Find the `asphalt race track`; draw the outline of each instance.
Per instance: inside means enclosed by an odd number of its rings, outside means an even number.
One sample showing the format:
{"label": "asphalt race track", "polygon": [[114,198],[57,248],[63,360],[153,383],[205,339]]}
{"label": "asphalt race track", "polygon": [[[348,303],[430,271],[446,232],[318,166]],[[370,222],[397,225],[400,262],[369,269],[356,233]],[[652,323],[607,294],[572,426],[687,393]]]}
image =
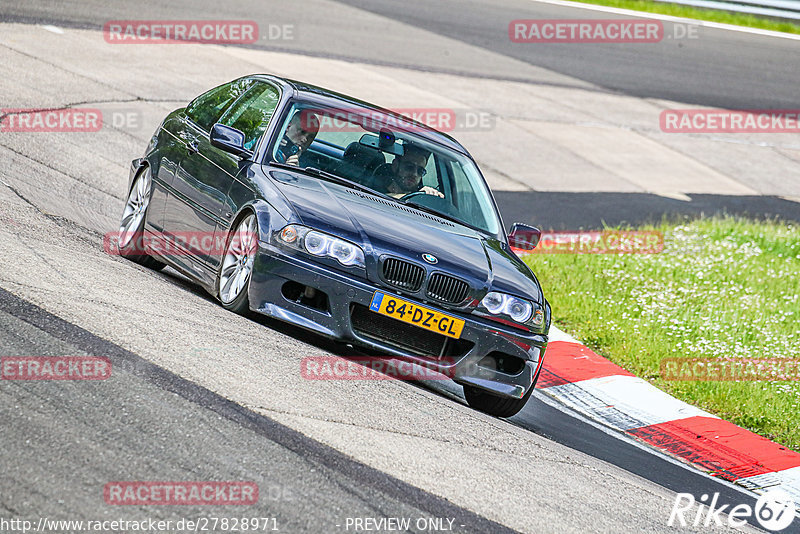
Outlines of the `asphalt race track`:
{"label": "asphalt race track", "polygon": [[[698,40],[666,41],[653,49],[633,54],[620,45],[608,44],[589,48],[576,45],[551,45],[535,54],[504,39],[497,39],[497,30],[505,34],[509,21],[517,19],[610,18],[606,15],[525,0],[481,1],[444,0],[433,3],[420,0],[399,3],[391,0],[338,0],[330,3],[316,1],[306,2],[302,9],[290,1],[271,2],[266,6],[260,2],[240,2],[226,10],[226,17],[250,17],[262,24],[298,24],[295,42],[259,43],[253,46],[380,64],[406,66],[413,69],[440,70],[498,78],[513,78],[514,74],[489,62],[470,61],[468,57],[449,57],[443,62],[439,51],[421,54],[429,43],[409,38],[402,46],[377,26],[361,25],[357,38],[342,43],[341,32],[349,26],[346,15],[337,4],[363,9],[383,17],[500,54],[580,80],[634,96],[659,98],[706,106],[748,109],[771,109],[792,108],[797,102],[796,88],[800,83],[800,64],[796,41],[755,36],[702,27]],[[4,20],[100,28],[108,19],[131,19],[142,16],[142,4],[111,6],[98,0],[61,3],[57,6],[11,0],[3,6]],[[216,2],[185,0],[168,3],[145,2],[148,17],[169,18],[177,14],[209,18],[219,15]],[[526,78],[523,74],[518,77],[537,83],[566,83],[557,76]],[[314,29],[304,31],[303,24]]]}
{"label": "asphalt race track", "polygon": [[[508,21],[526,18],[612,18],[606,14],[523,0],[409,2],[342,0],[236,2],[221,12],[219,2],[197,1],[109,3],[95,0],[58,3],[6,0],[0,7],[0,91],[3,108],[95,107],[124,120],[93,133],[0,133],[0,353],[4,356],[103,356],[112,361],[113,377],[104,382],[0,382],[0,519],[163,519],[248,516],[274,518],[281,532],[357,532],[355,518],[412,517],[411,532],[728,532],[724,526],[674,528],[667,525],[676,493],[719,494],[719,505],[755,504],[751,495],[611,433],[537,394],[519,415],[502,421],[468,409],[459,387],[444,382],[427,386],[395,381],[307,381],[299,375],[301,357],[349,353],[349,349],[273,321],[231,315],[175,271],[152,272],[103,251],[102,236],[117,229],[130,160],[140,155],[160,118],[214,84],[251,72],[272,72],[318,83],[391,107],[449,107],[487,112],[495,119],[490,130],[453,132],[475,155],[494,191],[507,225],[517,220],[554,228],[578,228],[721,211],[800,220],[800,141],[788,133],[766,143],[760,137],[671,139],[652,126],[661,108],[699,106],[756,109],[796,107],[800,80],[800,42],[704,27],[696,41],[658,43],[655,47],[546,45],[533,51],[507,41]],[[216,19],[255,19],[261,27],[292,25],[293,39],[262,39],[250,45],[112,45],[103,41],[102,24],[111,19]],[[254,481],[260,488],[260,502],[250,506],[112,506],[103,501],[104,484],[126,480]],[[664,166],[645,172],[636,156],[614,163],[603,156],[620,135]],[[800,532],[800,519],[784,532]],[[413,527],[422,518],[430,528]]]}

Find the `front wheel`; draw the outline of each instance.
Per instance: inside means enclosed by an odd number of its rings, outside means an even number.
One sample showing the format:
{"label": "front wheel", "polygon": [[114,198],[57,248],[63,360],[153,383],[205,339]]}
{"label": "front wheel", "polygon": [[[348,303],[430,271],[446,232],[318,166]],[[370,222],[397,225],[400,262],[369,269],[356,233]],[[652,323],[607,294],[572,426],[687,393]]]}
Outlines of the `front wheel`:
{"label": "front wheel", "polygon": [[531,387],[522,399],[517,399],[497,396],[481,389],[468,386],[464,386],[464,395],[470,407],[493,416],[506,418],[517,414],[526,404],[532,392],[535,388]]}
{"label": "front wheel", "polygon": [[258,250],[258,227],[255,215],[251,213],[241,219],[233,232],[229,235],[225,253],[220,269],[217,286],[219,299],[225,308],[239,314],[246,314],[249,310],[249,304],[248,291],[256,254]]}
{"label": "front wheel", "polygon": [[470,407],[493,416],[506,418],[517,414],[527,403],[535,388],[542,365],[540,364],[536,374],[528,391],[521,399],[517,399],[497,396],[481,389],[465,385],[464,390],[465,398]]}
{"label": "front wheel", "polygon": [[137,175],[130,191],[121,220],[118,235],[118,249],[121,256],[151,269],[158,270],[164,268],[165,264],[150,256],[145,249],[143,232],[148,208],[152,192],[152,179],[150,167],[146,166]]}

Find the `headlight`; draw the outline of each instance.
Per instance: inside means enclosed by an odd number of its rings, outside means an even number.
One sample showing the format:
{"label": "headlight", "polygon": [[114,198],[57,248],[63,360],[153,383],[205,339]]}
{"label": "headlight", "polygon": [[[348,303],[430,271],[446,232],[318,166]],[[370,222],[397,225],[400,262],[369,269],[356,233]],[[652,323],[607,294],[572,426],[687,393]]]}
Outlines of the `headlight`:
{"label": "headlight", "polygon": [[359,266],[364,268],[364,253],[359,246],[328,234],[299,225],[287,225],[277,235],[279,242],[292,248],[303,251],[318,257],[329,257],[336,260],[344,266]]}
{"label": "headlight", "polygon": [[507,301],[505,308],[505,312],[514,320],[521,323],[527,322],[527,320],[531,317],[532,311],[532,307],[530,303],[519,299],[511,298]]}
{"label": "headlight", "polygon": [[357,260],[360,249],[356,246],[347,242],[340,240],[334,240],[330,242],[329,251],[330,255],[335,258],[344,265],[353,265]]}
{"label": "headlight", "polygon": [[322,256],[326,254],[328,250],[330,242],[328,237],[321,233],[314,231],[310,231],[305,235],[304,242],[304,246],[309,253],[316,256]]}
{"label": "headlight", "polygon": [[523,299],[499,292],[490,292],[481,300],[481,307],[487,312],[492,315],[501,316],[505,316],[520,324],[528,324],[538,328],[543,324],[544,318],[544,311],[540,306]]}
{"label": "headlight", "polygon": [[290,225],[284,228],[280,233],[280,238],[284,243],[291,244],[297,240],[298,236],[298,232],[295,227]]}
{"label": "headlight", "polygon": [[505,299],[503,294],[495,292],[491,292],[486,295],[482,301],[483,306],[492,314],[498,314],[502,313],[505,303]]}

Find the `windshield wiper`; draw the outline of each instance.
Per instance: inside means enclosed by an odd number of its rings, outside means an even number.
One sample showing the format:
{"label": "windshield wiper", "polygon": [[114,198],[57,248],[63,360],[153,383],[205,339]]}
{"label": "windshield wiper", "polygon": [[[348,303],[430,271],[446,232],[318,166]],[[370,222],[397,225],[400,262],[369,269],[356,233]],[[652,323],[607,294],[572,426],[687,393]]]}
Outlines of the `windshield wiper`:
{"label": "windshield wiper", "polygon": [[283,163],[275,162],[270,163],[275,166],[294,171],[300,171],[337,184],[342,185],[364,192],[384,198],[395,201],[397,200],[359,183],[315,167],[300,167]]}
{"label": "windshield wiper", "polygon": [[439,217],[458,224],[467,226],[471,228],[475,228],[473,226],[455,217],[445,213],[439,211],[422,204],[416,202],[412,200],[413,201],[402,201],[403,204],[425,212]]}

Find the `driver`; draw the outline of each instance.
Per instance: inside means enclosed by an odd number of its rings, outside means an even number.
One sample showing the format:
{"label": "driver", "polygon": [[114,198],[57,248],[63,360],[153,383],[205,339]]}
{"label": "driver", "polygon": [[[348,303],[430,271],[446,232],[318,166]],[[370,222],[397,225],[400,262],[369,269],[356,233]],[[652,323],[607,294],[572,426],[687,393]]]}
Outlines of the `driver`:
{"label": "driver", "polygon": [[435,188],[428,186],[423,186],[422,179],[425,175],[427,163],[431,153],[425,149],[406,142],[402,156],[396,156],[387,172],[385,185],[388,196],[399,198],[411,193],[420,192],[444,198],[443,194]]}
{"label": "driver", "polygon": [[285,133],[276,151],[275,158],[279,163],[285,163],[291,165],[299,166],[299,160],[301,155],[311,144],[319,131],[320,125],[319,117],[315,113],[307,111],[299,111],[294,114],[290,120]]}

